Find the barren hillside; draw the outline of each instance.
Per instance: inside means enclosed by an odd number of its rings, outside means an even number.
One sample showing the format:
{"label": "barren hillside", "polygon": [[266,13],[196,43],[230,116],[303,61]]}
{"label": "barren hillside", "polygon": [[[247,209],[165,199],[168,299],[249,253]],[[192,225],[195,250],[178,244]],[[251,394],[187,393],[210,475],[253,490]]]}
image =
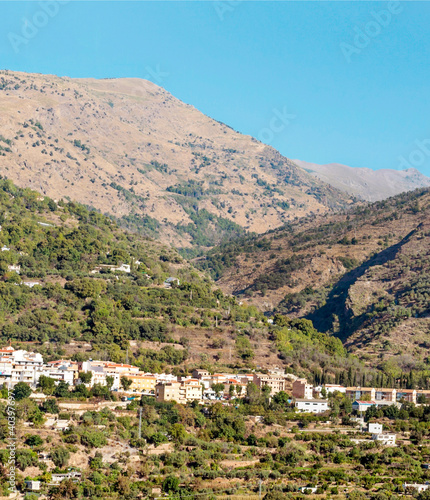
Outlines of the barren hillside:
{"label": "barren hillside", "polygon": [[430,293],[430,190],[417,190],[341,214],[312,217],[261,236],[244,238],[212,250],[207,259],[198,261],[201,267],[210,269],[224,291],[234,294],[266,311],[274,310],[291,316],[311,319],[318,330],[336,335],[342,339],[349,350],[360,352],[361,356],[412,355],[415,360],[423,358],[427,351],[421,348],[430,345],[429,301]]}
{"label": "barren hillside", "polygon": [[224,237],[249,231],[261,233],[308,213],[320,213],[352,203],[348,196],[314,178],[275,150],[206,116],[151,82],[137,79],[100,80],[67,78],[2,71],[0,75],[0,110],[2,118],[0,126],[0,173],[23,187],[31,187],[55,199],[65,198],[75,200],[117,217],[127,227],[161,237],[163,241],[184,247],[193,245],[210,246]]}

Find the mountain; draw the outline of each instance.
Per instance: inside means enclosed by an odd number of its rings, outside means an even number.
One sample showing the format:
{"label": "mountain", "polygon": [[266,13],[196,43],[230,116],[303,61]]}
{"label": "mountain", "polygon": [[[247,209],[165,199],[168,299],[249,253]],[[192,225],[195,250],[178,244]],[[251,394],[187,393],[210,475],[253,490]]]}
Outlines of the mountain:
{"label": "mountain", "polygon": [[294,162],[315,178],[331,185],[336,188],[349,194],[370,202],[382,200],[401,193],[430,186],[430,178],[413,168],[402,170],[387,169],[373,170],[366,168],[356,168],[334,163],[324,165],[320,165],[299,160],[294,160]]}
{"label": "mountain", "polygon": [[275,150],[208,117],[151,82],[137,79],[75,79],[52,76],[2,71],[0,75],[0,106],[2,117],[0,128],[0,173],[22,187],[30,187],[54,199],[74,200],[116,217],[123,226],[154,236],[177,247],[210,246],[226,237],[243,234],[247,231],[261,233],[309,213],[322,213],[351,204],[351,197],[314,178]]}
{"label": "mountain", "polygon": [[259,236],[246,237],[210,250],[207,258],[198,261],[200,267],[211,270],[223,290],[267,311],[273,310],[292,317],[311,319],[318,330],[340,337],[350,352],[356,352],[373,363],[375,358],[381,360],[394,355],[414,364],[425,359],[430,340],[430,189],[421,189],[366,206],[356,208],[342,214],[313,216]]}

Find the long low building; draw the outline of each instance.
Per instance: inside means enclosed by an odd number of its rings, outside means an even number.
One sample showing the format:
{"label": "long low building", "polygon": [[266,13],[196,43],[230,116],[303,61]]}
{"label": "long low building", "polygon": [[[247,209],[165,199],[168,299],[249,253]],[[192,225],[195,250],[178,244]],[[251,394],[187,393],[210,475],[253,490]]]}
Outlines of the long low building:
{"label": "long low building", "polygon": [[318,413],[322,413],[329,410],[328,400],[314,399],[295,399],[295,407],[297,411],[302,412]]}
{"label": "long low building", "polygon": [[383,401],[355,401],[352,405],[353,410],[355,410],[359,412],[365,412],[368,408],[376,406],[378,408],[386,406],[396,406],[397,408],[401,408],[402,404],[396,401],[387,401],[381,400]]}

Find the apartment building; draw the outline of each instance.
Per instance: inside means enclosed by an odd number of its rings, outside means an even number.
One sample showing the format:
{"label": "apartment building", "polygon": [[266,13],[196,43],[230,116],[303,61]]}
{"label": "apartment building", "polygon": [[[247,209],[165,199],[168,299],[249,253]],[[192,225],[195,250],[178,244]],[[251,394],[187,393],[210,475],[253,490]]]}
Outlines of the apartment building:
{"label": "apartment building", "polygon": [[57,382],[62,381],[69,385],[75,385],[77,378],[77,372],[72,368],[67,368],[63,369],[59,368],[43,367],[40,372],[37,373],[37,383],[39,382],[40,376],[44,375],[55,380]]}
{"label": "apartment building", "polygon": [[182,381],[163,383],[158,383],[155,388],[155,396],[157,401],[171,401],[173,400],[179,403],[183,403],[195,400],[202,400],[203,396],[203,387],[198,379],[188,379]]}
{"label": "apartment building", "polygon": [[292,391],[292,393],[293,397],[298,398],[309,399],[313,399],[313,385],[308,383],[306,379],[298,379],[293,382]]}
{"label": "apartment building", "polygon": [[157,380],[154,375],[140,374],[135,374],[123,375],[124,377],[132,382],[128,390],[142,393],[150,393],[154,394],[156,386]]}
{"label": "apartment building", "polygon": [[187,401],[185,402],[196,400],[201,400],[203,395],[203,388],[198,379],[189,379],[181,382],[181,388],[180,388],[182,400]]}
{"label": "apartment building", "polygon": [[269,386],[271,390],[270,392],[270,396],[286,390],[287,385],[287,381],[284,375],[262,374],[254,374],[253,378],[253,382],[261,389],[265,386]]}
{"label": "apartment building", "polygon": [[160,402],[169,401],[174,401],[179,402],[181,397],[180,393],[180,389],[181,383],[177,381],[170,381],[172,382],[157,383],[155,389],[155,393],[156,401]]}
{"label": "apartment building", "polygon": [[376,389],[375,390],[375,400],[378,401],[396,401],[396,389],[384,388],[378,388]]}
{"label": "apartment building", "polygon": [[396,400],[399,401],[403,400],[409,402],[416,404],[417,402],[417,390],[413,389],[397,389],[396,392]]}
{"label": "apartment building", "polygon": [[376,392],[374,388],[358,387],[346,387],[346,388],[345,392],[346,396],[355,401],[362,400],[369,400],[374,401],[375,399],[375,392]]}
{"label": "apartment building", "polygon": [[416,393],[417,403],[422,403],[429,404],[430,402],[430,390],[417,390]]}

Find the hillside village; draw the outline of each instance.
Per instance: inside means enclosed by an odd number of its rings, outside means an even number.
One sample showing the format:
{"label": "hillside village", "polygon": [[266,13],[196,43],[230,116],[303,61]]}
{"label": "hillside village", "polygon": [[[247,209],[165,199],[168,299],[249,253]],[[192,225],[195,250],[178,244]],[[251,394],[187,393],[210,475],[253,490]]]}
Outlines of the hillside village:
{"label": "hillside village", "polygon": [[251,383],[271,397],[282,392],[291,392],[297,410],[321,413],[329,409],[327,400],[322,398],[337,391],[353,401],[353,408],[363,413],[370,406],[396,405],[399,409],[402,402],[427,404],[430,400],[430,390],[420,389],[396,389],[392,388],[348,387],[337,384],[325,384],[315,387],[306,380],[278,368],[269,370],[265,373],[212,373],[203,369],[194,369],[190,376],[177,376],[165,373],[144,373],[137,366],[107,361],[93,360],[78,362],[63,359],[44,363],[42,355],[24,350],[16,350],[10,345],[0,349],[0,383],[12,390],[20,382],[26,383],[34,390],[40,387],[40,377],[51,378],[57,386],[60,381],[71,388],[83,384],[89,389],[97,385],[105,387],[114,392],[122,392],[139,396],[154,396],[158,402],[175,401],[179,403],[202,402],[206,400],[230,400],[247,397],[247,386]]}
{"label": "hillside village", "polygon": [[[41,354],[13,348],[10,344],[0,349],[1,384],[7,389],[6,394],[16,394],[17,404],[29,397],[32,405],[39,405],[43,412],[38,418],[34,413],[21,429],[28,443],[37,442],[38,460],[46,474],[27,476],[22,490],[39,494],[76,487],[87,475],[81,459],[68,469],[52,468],[55,463],[69,464],[69,457],[60,462],[56,455],[61,452],[68,457],[73,449],[75,453],[79,448],[57,444],[53,451],[41,444],[46,439],[68,443],[81,419],[96,418],[96,414],[111,415],[111,420],[123,415],[137,415],[134,440],[128,450],[145,445],[147,456],[156,458],[167,449],[163,442],[177,441],[175,423],[165,436],[161,433],[155,441],[155,434],[148,433],[151,423],[150,408],[162,408],[165,404],[172,408],[192,408],[209,420],[219,411],[233,412],[241,406],[262,398],[261,416],[252,411],[247,418],[249,429],[245,443],[252,443],[256,452],[261,454],[261,432],[267,428],[276,429],[275,436],[292,436],[296,439],[315,439],[319,431],[326,435],[349,440],[350,446],[369,449],[370,443],[375,443],[377,453],[383,453],[383,449],[410,447],[411,437],[404,426],[393,425],[392,420],[415,414],[415,408],[430,408],[430,390],[359,387],[346,387],[339,384],[324,384],[316,387],[305,379],[277,368],[262,373],[257,371],[246,373],[211,373],[207,370],[197,368],[188,376],[178,376],[168,373],[143,373],[138,367],[128,364],[97,360],[78,362],[62,359],[45,363]],[[421,494],[429,488],[430,483],[413,481],[417,476],[406,477],[398,484],[399,492]],[[321,494],[325,487],[293,481],[294,489],[300,494]],[[288,418],[283,425],[272,425],[266,409],[271,407],[276,408],[277,415],[287,411]],[[160,489],[154,484],[148,494],[149,499],[169,490],[165,479]],[[76,391],[85,386],[89,400],[76,399]],[[116,443],[114,453],[119,453],[127,445]],[[424,461],[421,465],[423,472],[430,468],[430,464]],[[341,482],[344,492],[351,491],[347,483]],[[186,436],[191,430],[190,425],[182,426]],[[339,421],[339,402],[344,416]],[[340,486],[330,486],[335,495]],[[112,397],[99,390],[106,387]],[[92,428],[84,423],[83,430]],[[22,395],[23,386],[29,390]],[[184,446],[180,440],[175,446]],[[42,440],[33,436],[46,436]],[[289,442],[291,437],[281,437]]]}

